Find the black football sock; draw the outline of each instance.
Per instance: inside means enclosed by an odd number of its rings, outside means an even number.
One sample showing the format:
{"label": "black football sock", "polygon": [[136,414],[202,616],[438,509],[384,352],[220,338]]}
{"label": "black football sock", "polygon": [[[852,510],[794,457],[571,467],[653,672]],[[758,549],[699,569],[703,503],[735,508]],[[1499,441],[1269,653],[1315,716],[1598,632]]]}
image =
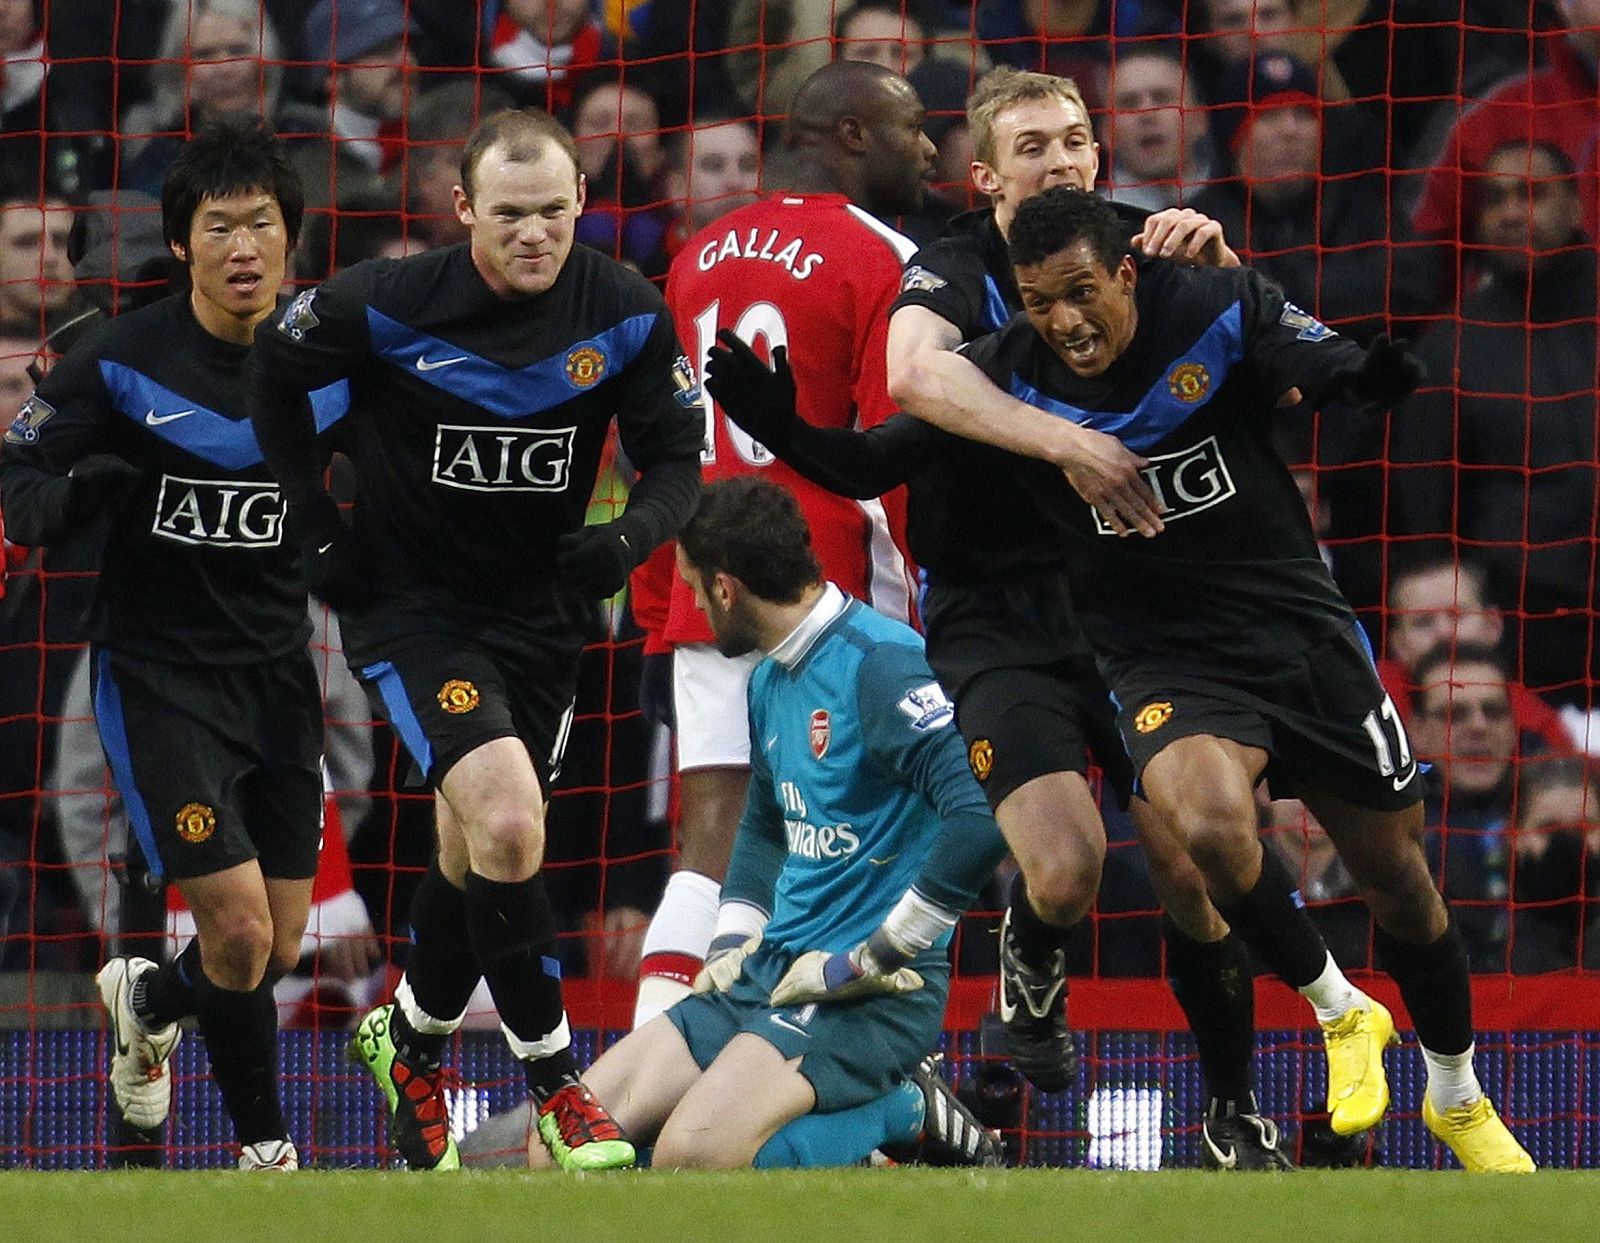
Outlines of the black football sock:
{"label": "black football sock", "polygon": [[1036,911],[1027,895],[1025,876],[1019,871],[1013,879],[1010,891],[1008,929],[1013,950],[1026,966],[1040,971],[1047,970],[1054,954],[1065,947],[1073,929],[1057,927],[1045,921]]}
{"label": "black football sock", "polygon": [[1394,978],[1415,1027],[1420,1044],[1430,1052],[1447,1055],[1466,1053],[1473,1040],[1468,953],[1452,912],[1446,931],[1430,944],[1420,945],[1400,940],[1379,927],[1375,928],[1374,943],[1378,964]]}
{"label": "black football sock", "polygon": [[199,965],[199,942],[195,937],[173,961],[139,977],[132,986],[130,1001],[135,1013],[148,1029],[155,1030],[195,1014],[197,1006],[196,990],[193,981]]}
{"label": "black football sock", "polygon": [[196,1015],[198,1028],[205,1040],[212,1072],[241,1145],[285,1137],[289,1133],[279,1103],[277,1055],[277,1011],[271,988],[264,982],[246,993],[222,988],[211,981],[196,961],[193,977],[197,1000]]}
{"label": "black football sock", "polygon": [[1247,945],[1259,961],[1291,987],[1298,989],[1311,985],[1322,973],[1327,963],[1327,947],[1302,905],[1295,901],[1295,882],[1274,852],[1263,847],[1260,876],[1252,889],[1234,903],[1216,905],[1236,935]]}
{"label": "black football sock", "polygon": [[1216,942],[1193,941],[1168,917],[1163,917],[1169,985],[1185,1014],[1196,1041],[1203,1076],[1209,1098],[1224,1105],[1235,1103],[1238,1112],[1255,1112],[1244,1105],[1253,1103],[1254,995],[1251,974],[1238,942],[1231,933]]}
{"label": "black football sock", "polygon": [[[469,871],[466,877],[466,918],[476,956],[504,1025],[516,1040],[531,1044],[552,1041],[565,1022],[553,916],[541,876],[536,875],[520,882],[496,882]],[[564,1079],[577,1071],[568,1041],[535,1057],[522,1057],[530,1091],[540,1099],[559,1088]]]}
{"label": "black football sock", "polygon": [[[405,977],[415,1003],[431,1018],[451,1022],[466,1009],[481,974],[467,923],[465,893],[447,881],[435,856],[416,889],[411,906],[413,942],[406,964]],[[449,1034],[419,1032],[407,1021],[394,1027],[397,1047],[404,1033],[408,1045],[401,1051],[408,1061],[438,1064]],[[401,1007],[396,1004],[395,1015],[403,1019]]]}

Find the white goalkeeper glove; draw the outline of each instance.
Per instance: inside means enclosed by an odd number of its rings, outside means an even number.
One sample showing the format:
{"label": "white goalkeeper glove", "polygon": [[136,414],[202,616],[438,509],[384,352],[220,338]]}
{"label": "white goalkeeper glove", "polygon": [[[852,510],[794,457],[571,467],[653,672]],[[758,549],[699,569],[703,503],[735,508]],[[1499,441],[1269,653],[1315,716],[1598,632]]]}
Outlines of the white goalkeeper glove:
{"label": "white goalkeeper glove", "polygon": [[815,1002],[833,1002],[871,996],[889,996],[917,991],[924,987],[924,978],[906,964],[910,957],[889,946],[881,931],[847,953],[810,951],[798,957],[771,993],[772,1007],[784,1007]]}
{"label": "white goalkeeper glove", "polygon": [[713,939],[704,966],[692,982],[692,993],[702,995],[714,992],[727,992],[741,975],[746,958],[758,948],[762,939],[758,934],[747,938],[734,934]]}

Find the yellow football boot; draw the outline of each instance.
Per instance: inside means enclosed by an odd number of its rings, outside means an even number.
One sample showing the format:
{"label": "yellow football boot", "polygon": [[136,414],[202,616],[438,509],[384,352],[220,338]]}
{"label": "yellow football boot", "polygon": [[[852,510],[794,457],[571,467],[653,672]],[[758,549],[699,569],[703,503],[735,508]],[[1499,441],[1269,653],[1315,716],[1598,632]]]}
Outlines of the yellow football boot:
{"label": "yellow football boot", "polygon": [[1452,1150],[1465,1170],[1472,1173],[1532,1173],[1537,1168],[1530,1155],[1515,1138],[1502,1121],[1486,1096],[1473,1103],[1437,1112],[1425,1094],[1422,1112],[1425,1123],[1432,1134]]}
{"label": "yellow football boot", "polygon": [[1352,1009],[1336,1021],[1322,1025],[1329,1076],[1327,1104],[1331,1129],[1340,1136],[1351,1136],[1374,1127],[1382,1118],[1391,1100],[1382,1057],[1386,1047],[1400,1043],[1390,1011],[1375,999],[1367,998],[1365,1008]]}

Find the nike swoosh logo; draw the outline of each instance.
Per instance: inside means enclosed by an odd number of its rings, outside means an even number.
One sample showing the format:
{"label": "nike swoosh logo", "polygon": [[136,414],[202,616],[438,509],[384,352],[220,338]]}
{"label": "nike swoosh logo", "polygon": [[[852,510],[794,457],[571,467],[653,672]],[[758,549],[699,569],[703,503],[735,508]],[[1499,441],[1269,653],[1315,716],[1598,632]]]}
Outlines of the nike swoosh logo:
{"label": "nike swoosh logo", "polygon": [[896,852],[889,856],[882,858],[869,857],[868,862],[874,865],[884,865],[899,857],[900,852]]}
{"label": "nike swoosh logo", "polygon": [[769,1016],[771,1022],[792,1032],[807,1038],[811,1036],[810,1032],[777,1014],[773,1014]]}
{"label": "nike swoosh logo", "polygon": [[1227,1169],[1236,1168],[1238,1159],[1236,1146],[1228,1145],[1226,1149],[1218,1146],[1202,1128],[1202,1138],[1220,1168]]}
{"label": "nike swoosh logo", "polygon": [[467,356],[462,356],[446,359],[430,360],[425,356],[418,356],[415,363],[416,369],[420,372],[426,372],[445,367],[451,366],[467,360]]}
{"label": "nike swoosh logo", "polygon": [[764,745],[764,749],[769,751],[776,745],[779,740],[779,735],[774,735],[767,739]]}
{"label": "nike swoosh logo", "polygon": [[1392,779],[1393,788],[1397,793],[1404,789],[1416,776],[1419,770],[1417,766],[1413,765],[1409,772],[1403,777],[1396,777]]}
{"label": "nike swoosh logo", "polygon": [[153,427],[185,418],[198,412],[194,408],[166,415],[157,415],[154,409],[150,409],[145,417],[145,423]]}
{"label": "nike swoosh logo", "polygon": [[330,542],[319,547],[316,551],[318,556],[326,554],[333,546],[333,543]]}

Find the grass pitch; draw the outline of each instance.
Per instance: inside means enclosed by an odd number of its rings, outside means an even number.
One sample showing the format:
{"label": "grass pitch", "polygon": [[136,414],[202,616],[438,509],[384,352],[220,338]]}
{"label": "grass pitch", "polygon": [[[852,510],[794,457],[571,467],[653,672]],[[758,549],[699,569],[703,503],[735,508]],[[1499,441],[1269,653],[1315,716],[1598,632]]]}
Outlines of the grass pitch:
{"label": "grass pitch", "polygon": [[1435,1243],[1559,1243],[1597,1238],[1600,1172],[1546,1171],[1530,1177],[1471,1177],[1457,1172],[1351,1171],[1255,1176],[1177,1171],[1141,1174],[1048,1170],[951,1171],[867,1169],[786,1173],[634,1173],[584,1176],[496,1171],[420,1177],[398,1173],[306,1171],[293,1176],[149,1172],[0,1173],[0,1208],[6,1243],[72,1243],[113,1237],[201,1243],[335,1243],[364,1237],[390,1243],[504,1243],[524,1239],[635,1243],[658,1239],[691,1242],[915,1243],[1074,1240],[1108,1243],[1192,1240],[1203,1243],[1319,1243],[1324,1239]]}

